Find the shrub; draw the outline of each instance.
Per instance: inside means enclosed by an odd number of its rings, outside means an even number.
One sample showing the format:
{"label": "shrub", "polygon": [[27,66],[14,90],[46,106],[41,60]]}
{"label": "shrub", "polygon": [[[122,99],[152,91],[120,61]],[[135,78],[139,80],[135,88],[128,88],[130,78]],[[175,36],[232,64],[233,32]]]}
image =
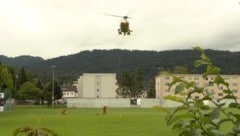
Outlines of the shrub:
{"label": "shrub", "polygon": [[[179,77],[166,73],[164,74],[169,74],[173,79],[168,89],[175,88],[175,94],[181,94],[186,93],[184,98],[176,96],[177,95],[168,96],[164,98],[182,103],[182,105],[171,111],[167,109],[167,113],[166,120],[167,124],[172,126],[172,129],[177,131],[180,136],[227,136],[236,136],[240,134],[240,113],[239,115],[240,105],[234,95],[234,91],[230,89],[229,85],[220,74],[220,68],[213,65],[211,60],[200,47],[196,47],[193,49],[200,51],[201,54],[200,59],[194,62],[195,67],[203,66],[207,70],[203,73],[203,77],[206,78],[210,75],[214,75],[214,79],[213,84],[220,86],[224,86],[223,94],[222,98],[216,100],[212,97],[210,92],[204,87],[200,87],[194,82],[190,82],[183,79]],[[227,132],[222,129],[224,125],[230,126],[232,129]],[[199,99],[194,99],[193,96],[194,92],[203,96]],[[224,100],[229,100],[233,101],[228,105],[224,104]],[[205,104],[204,101],[209,101],[213,106],[211,107]],[[224,106],[228,106],[230,108],[224,108]],[[237,110],[228,110],[232,108]]]}

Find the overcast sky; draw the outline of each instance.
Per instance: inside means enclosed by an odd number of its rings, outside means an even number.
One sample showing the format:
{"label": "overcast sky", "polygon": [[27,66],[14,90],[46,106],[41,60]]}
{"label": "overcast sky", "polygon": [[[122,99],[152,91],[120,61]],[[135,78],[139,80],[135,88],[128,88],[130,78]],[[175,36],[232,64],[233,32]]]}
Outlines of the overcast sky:
{"label": "overcast sky", "polygon": [[[109,49],[152,50],[161,51],[175,49],[190,49],[194,46],[199,46],[203,48],[236,51],[240,51],[240,5],[238,0],[0,0],[0,54],[12,57],[23,55],[39,56],[46,59],[66,55],[77,53],[84,50],[103,49]],[[133,32],[130,36],[126,36],[118,35],[117,30],[120,24],[121,18],[104,15],[106,14],[127,15],[133,18],[130,20],[130,26]]]}

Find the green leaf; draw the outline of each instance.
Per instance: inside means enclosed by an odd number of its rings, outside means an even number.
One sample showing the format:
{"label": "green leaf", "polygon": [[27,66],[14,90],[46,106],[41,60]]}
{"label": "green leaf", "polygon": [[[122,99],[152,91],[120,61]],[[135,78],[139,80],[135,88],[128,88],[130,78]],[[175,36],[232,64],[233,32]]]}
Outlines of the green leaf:
{"label": "green leaf", "polygon": [[214,108],[210,115],[210,119],[213,119],[211,120],[215,119],[219,118],[219,117],[221,110],[219,107],[215,107],[217,108]]}
{"label": "green leaf", "polygon": [[209,75],[216,75],[220,74],[220,68],[214,67],[216,66],[208,65],[207,68],[206,74]]}
{"label": "green leaf", "polygon": [[226,94],[231,94],[232,93],[231,90],[227,89],[226,89],[222,91]]}
{"label": "green leaf", "polygon": [[228,95],[227,95],[222,98],[223,99],[236,99],[236,96]]}
{"label": "green leaf", "polygon": [[199,121],[205,124],[211,124],[212,122],[210,118],[206,116],[200,116],[199,119]]}
{"label": "green leaf", "polygon": [[210,65],[211,63],[211,59],[206,55],[204,51],[202,51],[202,53],[200,57],[201,59],[209,62]]}
{"label": "green leaf", "polygon": [[228,114],[236,118],[237,121],[236,122],[240,123],[240,114],[239,114],[230,113]]}
{"label": "green leaf", "polygon": [[232,129],[232,130],[235,134],[239,134],[240,132],[240,128],[238,126],[234,126]]}
{"label": "green leaf", "polygon": [[205,100],[210,100],[211,102],[212,98],[210,96],[206,96],[202,98],[203,102]]}
{"label": "green leaf", "polygon": [[194,66],[196,67],[200,67],[202,65],[206,65],[210,62],[203,60],[197,60],[195,61],[194,62]]}
{"label": "green leaf", "polygon": [[196,86],[196,83],[192,81],[191,82],[187,82],[186,85],[186,89],[188,89],[192,87]]}
{"label": "green leaf", "polygon": [[240,107],[240,105],[237,103],[232,102],[232,103],[229,104],[230,109],[231,108],[235,108],[239,109]]}
{"label": "green leaf", "polygon": [[219,130],[213,130],[210,132],[214,134],[214,136],[224,136],[224,132],[223,132]]}
{"label": "green leaf", "polygon": [[194,115],[191,113],[188,112],[184,113],[178,114],[173,117],[171,121],[173,122],[177,122],[177,121],[189,118],[194,118]]}
{"label": "green leaf", "polygon": [[182,82],[182,80],[178,77],[174,76],[172,77],[173,79],[169,86],[169,89],[174,85],[177,83]]}
{"label": "green leaf", "polygon": [[185,83],[181,83],[177,85],[175,89],[175,94],[178,94],[182,92],[182,90],[183,92],[186,86],[186,84]]}
{"label": "green leaf", "polygon": [[214,81],[217,85],[222,84],[226,86],[230,85],[228,84],[230,83],[225,82],[223,78],[219,75],[217,75],[214,80]]}
{"label": "green leaf", "polygon": [[173,132],[174,131],[177,130],[180,130],[181,129],[181,125],[179,123],[175,123],[172,127]]}
{"label": "green leaf", "polygon": [[220,126],[225,123],[228,122],[232,122],[232,119],[231,119],[225,118],[227,119],[222,119],[218,122],[218,126]]}

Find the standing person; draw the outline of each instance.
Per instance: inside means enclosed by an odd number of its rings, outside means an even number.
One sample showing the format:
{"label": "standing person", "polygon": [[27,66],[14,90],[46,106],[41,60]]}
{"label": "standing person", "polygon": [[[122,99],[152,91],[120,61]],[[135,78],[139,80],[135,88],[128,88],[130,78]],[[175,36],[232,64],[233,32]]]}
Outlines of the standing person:
{"label": "standing person", "polygon": [[103,114],[106,115],[107,113],[107,108],[109,108],[105,105],[104,104],[102,111],[103,109]]}

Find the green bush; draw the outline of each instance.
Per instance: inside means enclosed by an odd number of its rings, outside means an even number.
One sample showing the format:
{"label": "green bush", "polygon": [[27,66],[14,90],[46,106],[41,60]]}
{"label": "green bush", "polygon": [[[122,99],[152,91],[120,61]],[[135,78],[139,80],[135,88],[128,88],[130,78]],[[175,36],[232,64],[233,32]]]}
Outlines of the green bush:
{"label": "green bush", "polygon": [[[175,95],[171,96],[167,96],[165,99],[176,101],[183,104],[172,111],[166,110],[167,114],[166,119],[167,124],[172,126],[172,129],[177,131],[180,136],[236,136],[240,134],[240,105],[234,95],[234,91],[230,89],[229,84],[223,78],[220,74],[220,68],[213,65],[211,60],[200,47],[196,47],[193,49],[200,51],[201,53],[200,59],[194,62],[195,67],[203,66],[206,70],[203,74],[203,78],[206,78],[210,75],[214,75],[214,79],[213,84],[224,86],[223,97],[217,100],[213,99],[210,92],[204,87],[200,87],[194,82],[190,82],[183,79],[179,77],[172,75],[168,73],[163,74],[169,74],[173,79],[168,89],[175,88],[175,93],[180,95],[184,93],[184,98]],[[194,99],[193,96],[194,92],[203,96],[199,99]],[[210,107],[210,106],[203,103],[207,100],[215,106]],[[224,130],[224,126],[231,126],[232,130]],[[224,102],[224,100],[230,100],[234,101],[227,105]],[[230,108],[224,108],[224,106],[228,106]],[[232,108],[235,110],[228,110]]]}
{"label": "green bush", "polygon": [[50,129],[46,128],[42,128],[35,126],[31,126],[25,125],[27,126],[21,127],[15,130],[13,136],[19,136],[23,134],[26,136],[58,136],[55,132]]}

